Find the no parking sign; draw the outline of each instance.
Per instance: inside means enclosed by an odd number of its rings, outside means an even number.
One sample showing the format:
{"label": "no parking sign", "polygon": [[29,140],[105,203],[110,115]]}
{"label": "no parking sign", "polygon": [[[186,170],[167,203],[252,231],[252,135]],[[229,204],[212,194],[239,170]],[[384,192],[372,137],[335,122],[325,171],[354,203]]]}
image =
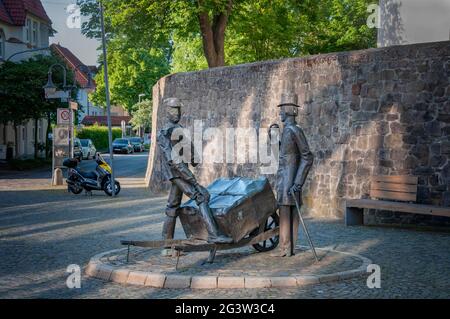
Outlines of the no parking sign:
{"label": "no parking sign", "polygon": [[59,108],[58,110],[57,108],[57,125],[70,125],[71,115],[71,110],[63,108]]}

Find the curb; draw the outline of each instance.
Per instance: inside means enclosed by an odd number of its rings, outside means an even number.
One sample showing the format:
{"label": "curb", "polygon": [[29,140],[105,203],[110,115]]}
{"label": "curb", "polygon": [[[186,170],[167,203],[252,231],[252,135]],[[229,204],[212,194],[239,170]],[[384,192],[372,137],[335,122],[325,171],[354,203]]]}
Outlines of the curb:
{"label": "curb", "polygon": [[355,269],[328,274],[319,275],[309,274],[303,275],[297,274],[293,274],[289,276],[264,277],[254,276],[213,276],[209,275],[201,276],[187,276],[183,275],[138,271],[132,271],[128,269],[111,266],[102,262],[101,258],[107,255],[120,252],[128,248],[122,248],[101,253],[92,257],[85,270],[85,274],[89,277],[100,279],[100,280],[135,286],[143,286],[164,289],[243,289],[270,288],[293,288],[322,283],[326,283],[340,281],[360,277],[367,274],[367,266],[373,262],[368,258],[357,254],[339,251],[327,248],[316,248],[316,250],[332,252],[338,253],[359,258],[362,262],[361,266]]}

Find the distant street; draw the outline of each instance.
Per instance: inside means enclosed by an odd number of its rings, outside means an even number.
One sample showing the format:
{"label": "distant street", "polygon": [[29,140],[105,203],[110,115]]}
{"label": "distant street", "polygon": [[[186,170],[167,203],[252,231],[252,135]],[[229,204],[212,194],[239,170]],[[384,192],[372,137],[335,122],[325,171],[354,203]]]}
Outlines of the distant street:
{"label": "distant street", "polygon": [[[51,167],[27,171],[18,171],[0,170],[0,190],[6,190],[26,188],[42,188],[43,187],[51,189]],[[136,153],[127,155],[117,154],[114,155],[114,162],[115,176],[120,179],[126,178],[141,179],[145,177],[148,159],[148,152]],[[86,171],[95,170],[96,164],[95,160],[84,160],[79,164],[81,169]],[[103,154],[102,156],[109,162],[109,154]]]}
{"label": "distant street", "polygon": [[[136,153],[127,155],[119,154],[114,154],[114,163],[115,176],[120,177],[125,177],[144,178],[146,172],[148,157],[148,151],[143,153]],[[95,170],[96,164],[95,160],[83,160],[80,165],[81,169],[86,171]],[[109,163],[109,154],[102,154],[105,160]]]}

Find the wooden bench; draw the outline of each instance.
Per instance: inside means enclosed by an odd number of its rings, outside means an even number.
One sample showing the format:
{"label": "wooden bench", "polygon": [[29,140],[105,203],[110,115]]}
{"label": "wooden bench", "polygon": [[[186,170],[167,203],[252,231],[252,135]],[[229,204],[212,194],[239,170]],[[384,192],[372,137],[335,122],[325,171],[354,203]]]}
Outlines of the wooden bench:
{"label": "wooden bench", "polygon": [[364,224],[363,217],[363,212],[365,208],[419,214],[450,217],[450,207],[436,206],[416,204],[418,178],[413,176],[374,176],[371,180],[370,199],[358,199],[346,200],[345,223],[347,226]]}

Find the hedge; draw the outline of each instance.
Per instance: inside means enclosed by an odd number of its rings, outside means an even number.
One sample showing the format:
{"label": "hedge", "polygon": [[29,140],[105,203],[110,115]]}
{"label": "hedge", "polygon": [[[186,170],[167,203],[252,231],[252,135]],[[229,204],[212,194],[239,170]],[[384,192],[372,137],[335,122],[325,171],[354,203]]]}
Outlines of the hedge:
{"label": "hedge", "polygon": [[[95,126],[85,127],[80,130],[76,132],[76,136],[81,139],[91,139],[95,146],[97,150],[102,151],[108,151],[108,128],[104,126],[93,125]],[[122,130],[119,128],[113,128],[113,139],[122,137]]]}

